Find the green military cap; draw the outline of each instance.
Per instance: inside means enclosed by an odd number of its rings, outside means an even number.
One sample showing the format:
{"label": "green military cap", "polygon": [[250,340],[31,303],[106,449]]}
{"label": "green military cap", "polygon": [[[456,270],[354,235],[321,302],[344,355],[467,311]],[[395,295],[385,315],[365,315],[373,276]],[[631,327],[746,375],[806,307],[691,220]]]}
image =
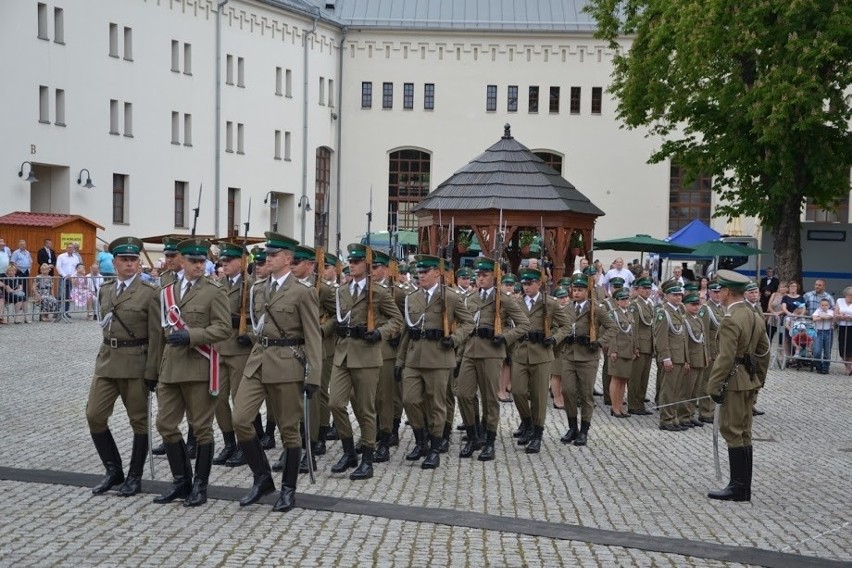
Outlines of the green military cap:
{"label": "green military cap", "polygon": [[211,244],[209,241],[198,238],[192,238],[180,242],[178,245],[178,251],[185,257],[190,260],[206,260]]}
{"label": "green military cap", "polygon": [[563,277],[558,281],[557,286],[567,288],[571,286],[571,278],[569,277]]}
{"label": "green military cap", "polygon": [[684,283],[683,288],[684,292],[689,292],[698,291],[699,287],[698,283],[691,281]]}
{"label": "green military cap", "polygon": [[359,243],[352,243],[347,246],[347,259],[351,261],[354,260],[365,260],[367,256],[367,251],[368,247],[366,245]]}
{"label": "green military cap", "polygon": [[346,275],[349,275],[350,273],[350,269],[348,265],[347,265],[342,268],[342,273]]}
{"label": "green military cap", "polygon": [[558,287],[553,293],[552,295],[557,299],[567,297],[569,294],[568,290],[563,287]]}
{"label": "green military cap", "polygon": [[245,249],[240,245],[228,242],[220,242],[218,245],[220,258],[241,258],[245,253]]}
{"label": "green military cap", "polygon": [[417,269],[426,269],[435,268],[439,267],[440,263],[440,258],[436,256],[426,255],[415,255],[415,265]]}
{"label": "green military cap", "polygon": [[749,282],[745,287],[745,291],[749,291],[759,289],[759,287],[756,283],[752,282]]}
{"label": "green military cap", "polygon": [[583,274],[578,274],[573,277],[571,282],[571,286],[581,288],[587,288],[589,282],[587,276]]}
{"label": "green military cap", "polygon": [[683,294],[683,288],[679,282],[679,281],[675,279],[671,279],[663,283],[661,286],[665,294]]}
{"label": "green military cap", "polygon": [[594,265],[590,265],[583,270],[583,274],[587,276],[593,276],[597,274],[597,270]]}
{"label": "green military cap", "polygon": [[398,267],[398,272],[401,274],[407,274],[410,272],[408,264],[404,264],[400,263]]}
{"label": "green military cap", "polygon": [[625,280],[623,278],[619,277],[614,277],[610,279],[609,280],[609,285],[612,287],[622,288],[625,284]]}
{"label": "green military cap", "polygon": [[459,279],[463,278],[468,279],[472,278],[473,277],[473,273],[469,268],[465,267],[459,269],[456,273],[456,278]]}
{"label": "green military cap", "polygon": [[634,281],[633,286],[635,288],[652,288],[653,284],[651,280],[643,277],[638,279]]}
{"label": "green military cap", "polygon": [[623,289],[620,289],[613,294],[613,298],[616,300],[628,300],[630,297],[629,292]]}
{"label": "green military cap", "polygon": [[281,234],[268,231],[264,233],[267,240],[265,245],[267,253],[275,253],[284,250],[295,251],[296,246],[300,243],[296,240]]}
{"label": "green military cap", "polygon": [[515,283],[513,289],[515,293],[521,293],[522,291],[522,287],[520,283]]}
{"label": "green military cap", "polygon": [[683,300],[684,305],[685,304],[693,304],[700,303],[700,297],[698,294],[694,293],[690,293],[685,296]]}
{"label": "green military cap", "polygon": [[254,247],[251,252],[253,258],[255,262],[266,262],[266,250],[259,247]]}
{"label": "green military cap", "polygon": [[316,258],[316,251],[311,247],[301,245],[295,246],[294,256],[294,260],[299,261],[307,261],[314,262]]}
{"label": "green military cap", "polygon": [[721,287],[739,291],[744,291],[748,285],[751,282],[749,278],[732,270],[722,269],[717,272],[717,282]]}
{"label": "green military cap", "polygon": [[181,240],[173,237],[163,237],[162,241],[163,245],[163,250],[165,255],[170,256],[178,254],[178,245]]}
{"label": "green military cap", "polygon": [[337,256],[330,253],[326,252],[324,256],[325,258],[323,263],[327,266],[335,266],[338,264],[339,260]]}
{"label": "green military cap", "polygon": [[481,257],[476,260],[475,267],[476,271],[487,272],[493,272],[495,264],[493,260],[486,257]]}
{"label": "green military cap", "polygon": [[512,274],[507,274],[503,276],[501,280],[501,284],[508,284],[513,285],[516,283],[516,279],[514,275]]}
{"label": "green military cap", "polygon": [[143,242],[139,239],[135,237],[121,237],[108,244],[108,251],[115,256],[125,256],[138,257],[143,247]]}
{"label": "green military cap", "polygon": [[388,266],[390,262],[390,258],[388,254],[375,249],[373,249],[373,256],[372,263],[381,265]]}
{"label": "green military cap", "polygon": [[708,286],[708,290],[712,292],[721,290],[721,285],[717,282],[713,281],[715,282],[711,282]]}
{"label": "green military cap", "polygon": [[521,281],[541,281],[541,271],[534,269],[526,268],[520,271],[520,277]]}

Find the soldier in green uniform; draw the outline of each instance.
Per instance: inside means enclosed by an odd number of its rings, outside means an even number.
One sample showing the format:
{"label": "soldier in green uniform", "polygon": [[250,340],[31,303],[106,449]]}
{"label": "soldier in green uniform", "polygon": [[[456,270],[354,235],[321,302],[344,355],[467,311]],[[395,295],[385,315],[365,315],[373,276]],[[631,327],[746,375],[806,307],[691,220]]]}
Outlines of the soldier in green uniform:
{"label": "soldier in green uniform", "polygon": [[743,292],[749,281],[746,277],[729,270],[718,270],[717,279],[721,287],[721,299],[728,310],[719,325],[719,353],[710,375],[707,391],[716,404],[720,404],[719,429],[728,446],[730,474],[730,482],[726,488],[708,493],[709,499],[737,501],[750,501],[752,476],[752,409],[755,396],[764,383],[768,364],[770,347],[763,319],[743,300]]}
{"label": "soldier in green uniform", "polygon": [[[100,287],[98,294],[99,304],[98,319],[103,331],[103,341],[97,357],[86,410],[86,416],[93,442],[106,470],[106,476],[91,492],[96,495],[102,494],[120,484],[118,494],[125,497],[137,494],[141,489],[141,479],[149,442],[146,389],[155,390],[158,375],[161,336],[158,287],[137,277],[142,241],[133,237],[122,237],[109,244],[108,250],[115,258],[116,280]],[[108,425],[116,400],[120,396],[124,404],[133,433],[133,442],[129,469],[126,479],[123,472],[121,457]]]}
{"label": "soldier in green uniform", "polygon": [[[506,351],[529,330],[529,319],[517,303],[509,296],[495,287],[494,276],[494,260],[482,257],[476,262],[478,293],[468,297],[467,308],[472,314],[474,327],[471,335],[465,344],[458,380],[458,394],[459,404],[467,436],[467,442],[460,452],[459,457],[470,458],[475,450],[483,449],[478,458],[481,462],[494,460],[496,434],[499,423],[499,406],[498,391],[502,364],[506,357]],[[477,389],[481,393],[485,408],[484,415],[486,419],[486,437],[484,449],[477,431],[478,412]],[[502,294],[500,305],[500,320],[502,331],[495,331],[497,308],[497,294]]]}
{"label": "soldier in green uniform", "polygon": [[628,413],[635,415],[650,415],[653,413],[646,409],[644,403],[647,393],[652,359],[654,351],[653,336],[653,328],[655,308],[651,296],[653,284],[649,278],[640,278],[633,282],[638,295],[631,302],[629,310],[633,316],[633,326],[638,348],[638,355],[633,365],[628,383]]}
{"label": "soldier in green uniform", "polygon": [[[223,436],[224,446],[220,453],[213,460],[213,465],[226,465],[233,467],[246,464],[242,453],[237,447],[232,418],[231,399],[235,400],[247,358],[251,350],[252,341],[247,332],[239,336],[240,318],[244,286],[250,286],[250,282],[243,282],[243,260],[246,252],[242,246],[224,241],[219,246],[219,258],[226,278],[220,281],[228,296],[232,331],[229,338],[216,344],[215,348],[219,352],[220,372],[220,393],[216,401],[215,417]],[[261,419],[259,414],[256,418],[255,427],[261,437],[263,434]]]}
{"label": "soldier in green uniform", "polygon": [[690,371],[687,356],[688,335],[684,328],[684,318],[682,308],[683,289],[677,280],[671,280],[661,284],[666,299],[657,308],[654,323],[654,337],[657,356],[658,376],[657,380],[658,402],[660,406],[660,430],[678,432],[691,428],[692,424],[679,424],[677,418],[677,406],[669,405],[677,401],[684,375]]}
{"label": "soldier in green uniform", "polygon": [[[708,286],[709,301],[699,309],[699,315],[702,319],[705,330],[710,330],[706,341],[708,349],[708,365],[704,368],[699,381],[699,393],[705,393],[713,364],[718,355],[718,331],[720,323],[726,312],[726,307],[720,302],[721,286],[716,282],[711,282]],[[699,419],[702,423],[712,423],[715,405],[711,399],[705,398],[698,403]]]}
{"label": "soldier in green uniform", "polygon": [[[502,364],[500,383],[498,394],[498,400],[503,403],[509,403],[513,402],[510,394],[511,388],[511,348],[507,348],[507,354]],[[517,283],[514,274],[504,274],[499,284],[501,293],[513,301],[517,300],[514,293],[514,288]]]}
{"label": "soldier in green uniform", "polygon": [[[394,372],[396,380],[403,380],[403,393],[405,410],[414,431],[416,446],[405,458],[411,462],[426,457],[421,467],[425,469],[435,469],[440,463],[439,453],[441,448],[446,417],[446,394],[449,371],[456,366],[455,349],[472,330],[473,322],[461,296],[450,287],[440,285],[440,259],[434,256],[418,255],[416,261],[421,290],[407,295],[404,308],[405,328]],[[431,430],[431,447],[427,451],[426,417],[423,410],[428,406],[429,414],[428,423]]]}
{"label": "soldier in green uniform", "polygon": [[330,253],[324,253],[323,267],[318,287],[320,311],[320,321],[323,339],[322,348],[322,362],[321,383],[318,395],[312,398],[310,404],[311,418],[311,439],[316,441],[314,455],[324,455],[326,451],[326,440],[330,418],[329,401],[329,393],[330,379],[333,366],[333,358],[336,341],[336,327],[334,307],[336,290],[338,286],[337,279],[337,266],[339,262],[338,257]]}
{"label": "soldier in green uniform", "polygon": [[[700,302],[700,297],[697,292],[691,292],[684,297],[683,303],[685,310],[684,321],[688,339],[687,352],[687,360],[689,364],[689,371],[685,373],[677,396],[679,400],[687,401],[702,396],[704,385],[699,381],[709,363],[708,341],[709,343],[708,333],[704,325],[703,320],[699,313],[701,309]],[[704,423],[696,418],[696,402],[685,402],[678,407],[678,423],[683,424],[691,423],[695,427],[703,427]]]}
{"label": "soldier in green uniform", "polygon": [[633,318],[628,309],[630,299],[628,291],[620,287],[613,292],[614,307],[608,312],[615,325],[615,334],[606,356],[609,361],[608,370],[610,377],[609,389],[611,404],[611,415],[618,418],[625,418],[630,417],[623,408],[625,388],[632,372],[632,368],[635,360],[638,356],[638,342],[633,324]]}
{"label": "soldier in green uniform", "polygon": [[[399,268],[400,280],[396,285],[396,289],[394,293],[394,298],[401,313],[403,313],[405,297],[418,289],[411,277],[409,266],[400,264]],[[394,413],[393,426],[389,441],[390,447],[397,447],[399,444],[399,431],[403,409],[402,388],[402,382],[394,380]],[[401,334],[396,340],[394,348],[398,354],[399,345],[401,341]]]}
{"label": "soldier in green uniform", "polygon": [[[161,307],[167,333],[159,377],[159,413],[157,419],[157,428],[163,438],[173,478],[170,488],[160,496],[154,499],[154,503],[167,503],[185,497],[184,506],[197,506],[206,502],[207,485],[212,464],[214,448],[212,424],[216,403],[211,381],[218,368],[215,362],[216,354],[212,345],[229,337],[231,333],[231,320],[227,296],[223,287],[203,277],[210,242],[193,238],[181,242],[178,246],[184,262],[183,278],[165,287],[161,295]],[[194,480],[189,456],[178,426],[185,414],[199,441]]]}
{"label": "soldier in green uniform", "polygon": [[[570,334],[565,338],[566,346],[562,351],[563,359],[562,374],[563,396],[570,429],[559,440],[566,444],[572,443],[577,446],[586,446],[591,420],[594,410],[593,393],[602,347],[608,347],[612,340],[615,330],[613,320],[592,306],[594,301],[589,296],[590,280],[584,275],[577,275],[572,280],[572,292],[574,303],[564,308],[570,323]],[[578,401],[581,405],[581,424],[578,430]],[[597,338],[591,337],[593,328]]]}
{"label": "soldier in green uniform", "polygon": [[[610,295],[603,297],[599,307],[609,312],[613,311],[617,306],[614,296],[617,291],[623,289],[625,284],[625,279],[618,277],[614,277],[609,280]],[[604,404],[611,407],[612,402],[610,393],[611,375],[609,368],[610,359],[605,351],[603,358],[602,375],[602,380]]]}
{"label": "soldier in green uniform", "polygon": [[[274,449],[276,445],[275,438],[275,429],[276,427],[274,413],[271,409],[267,400],[266,424],[261,439],[261,445],[264,450]],[[268,268],[266,264],[266,251],[262,248],[255,246],[251,251],[253,266],[253,281],[266,278],[268,275]],[[249,293],[251,301],[253,287],[253,283]],[[253,341],[253,336],[250,332],[249,336]],[[249,318],[251,318],[251,313],[249,309]]]}
{"label": "soldier in green uniform", "polygon": [[299,425],[303,417],[302,395],[312,398],[320,383],[321,361],[321,336],[319,320],[318,294],[312,286],[297,279],[292,269],[297,241],[281,234],[265,232],[268,276],[255,282],[252,292],[252,328],[256,341],[246,364],[243,377],[234,407],[234,424],[238,441],[253,475],[253,484],[247,495],[240,500],[240,506],[254,504],[263,496],[275,490],[270,466],[253,426],[253,421],[263,400],[275,415],[285,452],[281,493],[272,510],[285,513],[294,507],[302,442]]}

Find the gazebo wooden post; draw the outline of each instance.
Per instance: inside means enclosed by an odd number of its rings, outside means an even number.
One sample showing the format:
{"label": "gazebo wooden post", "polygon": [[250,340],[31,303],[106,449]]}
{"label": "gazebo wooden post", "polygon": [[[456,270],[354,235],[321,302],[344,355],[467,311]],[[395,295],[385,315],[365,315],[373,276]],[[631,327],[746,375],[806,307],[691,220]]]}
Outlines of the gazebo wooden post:
{"label": "gazebo wooden post", "polygon": [[566,229],[559,227],[555,228],[556,236],[556,249],[554,257],[552,260],[554,267],[553,275],[554,283],[558,282],[563,276],[565,272],[567,249]]}

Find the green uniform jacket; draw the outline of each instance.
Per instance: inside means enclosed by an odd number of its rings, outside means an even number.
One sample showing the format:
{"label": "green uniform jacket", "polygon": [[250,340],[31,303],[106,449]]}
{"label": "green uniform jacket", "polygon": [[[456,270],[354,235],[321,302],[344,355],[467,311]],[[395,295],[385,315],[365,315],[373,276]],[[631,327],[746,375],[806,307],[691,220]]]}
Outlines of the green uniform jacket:
{"label": "green uniform jacket", "polygon": [[[244,376],[250,377],[261,367],[261,382],[266,383],[296,383],[305,381],[305,369],[294,353],[304,354],[307,365],[307,383],[320,385],[321,371],[322,339],[319,322],[318,294],[315,288],[300,282],[291,272],[274,295],[271,291],[268,278],[255,283],[254,312],[254,321],[260,324],[263,319],[257,343],[253,346],[245,367]],[[263,337],[273,338],[304,339],[304,345],[291,347],[287,346],[263,346]]]}
{"label": "green uniform jacket", "polygon": [[190,344],[173,346],[163,341],[164,346],[159,380],[165,384],[175,383],[209,381],[210,361],[195,349],[196,346],[216,343],[229,337],[231,333],[231,321],[227,295],[221,286],[201,276],[184,297],[180,296],[182,282],[178,281],[171,284],[175,289],[176,303],[180,310],[181,317],[188,327],[190,338]]}
{"label": "green uniform jacket", "polygon": [[337,337],[336,332],[335,306],[336,296],[336,291],[339,285],[333,281],[322,280],[318,289],[319,299],[320,321],[322,336],[322,356],[324,359],[333,356]]}
{"label": "green uniform jacket", "polygon": [[473,329],[473,321],[462,297],[454,289],[445,290],[440,284],[435,289],[427,306],[425,294],[421,288],[407,296],[404,308],[404,323],[405,327],[397,359],[397,366],[424,369],[453,369],[456,365],[455,349],[444,348],[440,342],[426,339],[412,340],[408,327],[409,322],[420,330],[443,330],[442,310],[444,293],[447,298],[447,317],[451,330],[451,336],[456,346],[460,346]]}
{"label": "green uniform jacket", "polygon": [[653,332],[654,314],[655,309],[653,304],[639,297],[632,300],[628,309],[633,317],[633,331],[640,353],[645,354],[654,354]]}
{"label": "green uniform jacket", "polygon": [[[568,338],[589,337],[592,323],[591,302],[587,299],[583,304],[578,314],[573,304],[566,305],[563,310],[571,322],[571,332]],[[596,340],[601,344],[602,348],[607,348],[613,340],[615,329],[614,321],[602,310],[596,309],[594,316],[594,323],[597,333]],[[590,349],[587,345],[582,345],[575,343],[566,345],[562,352],[565,359],[572,361],[599,361],[601,349]]]}
{"label": "green uniform jacket", "polygon": [[[372,283],[373,305],[376,327],[384,340],[372,345],[365,340],[348,337],[338,337],[334,353],[334,365],[354,369],[358,368],[381,367],[383,363],[382,349],[386,339],[396,336],[402,327],[402,317],[388,289],[374,282]],[[357,299],[353,299],[348,285],[336,288],[336,299],[339,312],[345,321],[337,323],[350,327],[361,326],[366,327],[368,310],[368,294],[366,290],[360,292]],[[346,315],[351,314],[347,322]]]}
{"label": "green uniform jacket", "polygon": [[[529,311],[524,296],[519,300],[518,307],[527,317],[529,321],[529,331],[543,333],[544,327],[544,300],[547,300],[547,317],[550,322],[556,323],[552,327],[550,336],[554,337],[558,346],[567,337],[571,330],[567,314],[559,305],[558,301],[552,297],[539,293],[538,298]],[[530,364],[538,364],[552,362],[554,358],[554,348],[540,343],[533,343],[523,340],[517,344],[512,356],[513,363]]]}
{"label": "green uniform jacket", "polygon": [[[708,344],[710,341],[709,335],[706,331],[701,317],[687,314],[683,317],[685,322],[691,332],[687,334],[688,338],[687,360],[691,368],[696,369],[706,367],[709,363],[709,355]],[[702,341],[696,342],[693,337]]]}
{"label": "green uniform jacket", "polygon": [[[727,381],[727,390],[736,391],[744,391],[760,388],[765,380],[765,370],[768,366],[769,354],[769,345],[763,320],[746,302],[736,302],[728,307],[727,313],[721,320],[719,330],[719,355],[712,369],[707,387],[708,395],[721,393],[723,384]],[[743,364],[737,364],[734,360],[750,352],[758,356],[759,368],[763,369],[763,375],[759,372],[751,377]],[[729,373],[737,367],[734,375]]]}
{"label": "green uniform jacket", "polygon": [[708,355],[711,361],[716,359],[718,352],[718,331],[721,319],[723,318],[726,310],[723,305],[714,303],[711,301],[700,308],[699,314],[704,324],[704,328],[707,333],[707,338],[705,342],[708,348]]}
{"label": "green uniform jacket", "polygon": [[670,359],[673,364],[682,364],[687,362],[687,332],[684,326],[684,317],[682,312],[667,302],[664,302],[657,307],[654,323],[654,340],[658,360]]}
{"label": "green uniform jacket", "polygon": [[[237,342],[238,330],[238,325],[242,296],[242,275],[241,275],[234,285],[230,285],[230,279],[224,279],[222,286],[228,297],[232,331],[230,337],[224,341],[220,342],[215,345],[216,350],[223,356],[232,356],[248,354],[251,350],[251,345],[246,346],[242,346]],[[251,327],[250,316],[246,313],[247,321],[247,334]],[[250,278],[245,285],[251,287],[252,282]],[[248,312],[248,301],[246,308]]]}
{"label": "green uniform jacket", "polygon": [[122,341],[148,338],[147,345],[113,348],[101,343],[95,366],[94,375],[111,378],[143,378],[156,381],[159,371],[162,334],[159,298],[159,287],[145,282],[137,275],[120,297],[116,297],[116,284],[112,283],[101,286],[99,292],[100,321],[112,314],[112,320],[102,329],[104,340]]}
{"label": "green uniform jacket", "polygon": [[[376,281],[376,284],[386,290],[391,297],[400,315],[400,322],[395,332],[390,336],[382,334],[381,347],[383,361],[391,360],[395,360],[397,355],[397,349],[391,345],[391,339],[398,338],[402,330],[401,310],[398,306],[400,301],[398,297],[402,298],[403,303],[405,294],[402,289],[394,285],[389,279],[380,281]],[[376,326],[383,326],[387,318],[380,311],[376,316]]]}
{"label": "green uniform jacket", "polygon": [[[615,352],[618,358],[627,359],[632,359],[636,350],[638,349],[638,343],[636,335],[636,329],[630,312],[626,310],[623,311],[617,307],[607,313],[614,325],[615,329],[612,341],[609,345],[609,353]],[[629,327],[630,331],[624,332]]]}
{"label": "green uniform jacket", "polygon": [[[464,357],[479,359],[493,358],[504,359],[507,354],[507,348],[513,345],[530,330],[529,319],[525,312],[509,294],[502,294],[501,299],[501,313],[502,335],[506,341],[506,345],[496,344],[489,339],[472,335],[467,338],[463,353]],[[499,292],[496,286],[484,300],[477,294],[467,296],[466,305],[472,316],[474,324],[474,331],[481,328],[493,330],[496,310],[495,294]]]}

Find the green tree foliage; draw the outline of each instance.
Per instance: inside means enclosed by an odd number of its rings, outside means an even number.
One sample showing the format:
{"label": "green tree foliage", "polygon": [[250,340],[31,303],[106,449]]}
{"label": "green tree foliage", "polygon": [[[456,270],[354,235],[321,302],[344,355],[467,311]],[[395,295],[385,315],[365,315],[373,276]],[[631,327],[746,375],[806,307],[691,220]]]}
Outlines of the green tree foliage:
{"label": "green tree foliage", "polygon": [[590,0],[587,9],[598,21],[598,37],[608,40],[617,51],[611,90],[619,101],[619,117],[629,129],[643,127],[662,142],[649,161],[671,160],[681,165],[692,178],[702,172],[714,175],[714,189],[722,197],[716,216],[756,216],[774,236],[776,265],[783,279],[801,277],[799,236],[801,208],[807,197],[822,208],[831,208],[849,193],[852,150],[850,123],[852,116],[852,0]]}

